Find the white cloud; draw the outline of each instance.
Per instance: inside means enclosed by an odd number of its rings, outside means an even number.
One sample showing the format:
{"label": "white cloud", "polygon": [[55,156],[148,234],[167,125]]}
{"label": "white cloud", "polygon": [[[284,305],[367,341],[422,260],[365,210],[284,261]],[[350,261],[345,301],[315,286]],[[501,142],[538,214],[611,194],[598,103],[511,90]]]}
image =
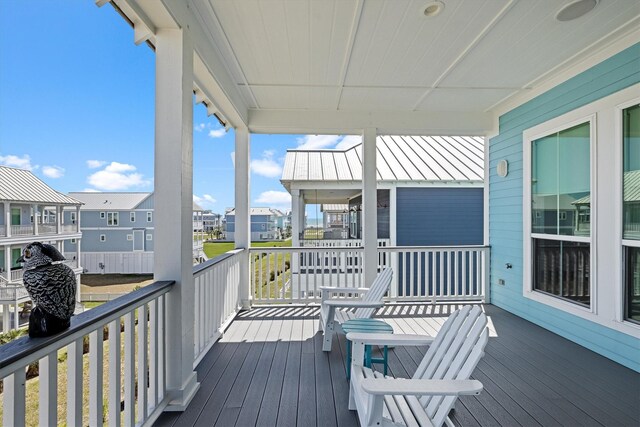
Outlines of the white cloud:
{"label": "white cloud", "polygon": [[193,197],[194,202],[201,206],[202,207],[209,207],[217,202],[217,200],[210,195],[208,194],[203,194],[202,197],[198,196],[194,194]]}
{"label": "white cloud", "polygon": [[88,168],[92,169],[96,169],[102,167],[102,166],[107,163],[105,161],[97,160],[87,160],[86,163]]}
{"label": "white cloud", "polygon": [[341,150],[345,150],[361,143],[362,137],[359,135],[347,135],[343,136],[333,135],[306,135],[303,137],[297,139],[298,145],[297,149],[307,150],[328,149],[333,148]]}
{"label": "white cloud", "polygon": [[194,125],[194,130],[198,132],[200,132],[204,130],[206,126],[206,124],[205,123],[202,123]]}
{"label": "white cloud", "polygon": [[30,170],[36,169],[38,167],[32,165],[30,156],[25,154],[24,156],[20,157],[21,156],[12,155],[0,156],[0,164],[13,167]]}
{"label": "white cloud", "polygon": [[270,178],[276,178],[281,176],[282,172],[282,166],[276,161],[272,159],[275,153],[273,150],[265,150],[261,159],[255,159],[251,161],[250,166],[253,173]]}
{"label": "white cloud", "polygon": [[255,201],[257,203],[263,204],[272,207],[283,207],[290,208],[291,200],[291,196],[288,192],[284,191],[277,191],[272,190],[261,193]]}
{"label": "white cloud", "polygon": [[226,130],[224,128],[220,128],[218,129],[210,130],[208,134],[209,137],[214,138],[218,138],[222,137],[226,134]]}
{"label": "white cloud", "polygon": [[345,150],[350,148],[361,143],[362,141],[362,136],[360,135],[346,135],[336,144],[335,149],[341,150]]}
{"label": "white cloud", "polygon": [[58,166],[43,166],[42,171],[43,174],[48,177],[53,179],[64,177],[65,169]]}
{"label": "white cloud", "polygon": [[141,173],[134,173],[136,167],[132,165],[116,162],[112,162],[103,169],[94,173],[88,177],[87,182],[94,187],[100,190],[114,191],[121,190],[126,190],[133,187],[139,187],[149,185],[150,181],[145,179]]}
{"label": "white cloud", "polygon": [[341,137],[337,135],[306,135],[303,137],[297,139],[298,145],[298,149],[309,150],[329,148],[336,144]]}

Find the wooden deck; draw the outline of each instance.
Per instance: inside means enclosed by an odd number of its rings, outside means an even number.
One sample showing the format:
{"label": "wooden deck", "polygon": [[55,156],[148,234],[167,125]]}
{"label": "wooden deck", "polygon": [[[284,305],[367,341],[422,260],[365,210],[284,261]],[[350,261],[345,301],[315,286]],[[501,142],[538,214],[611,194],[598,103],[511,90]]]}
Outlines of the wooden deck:
{"label": "wooden deck", "polygon": [[[321,352],[321,335],[317,333],[318,307],[261,307],[241,314],[231,325],[220,342],[216,344],[198,366],[198,378],[202,385],[185,413],[166,413],[156,422],[157,426],[301,426],[330,426],[345,427],[358,425],[355,413],[348,410],[348,384],[345,378],[345,342],[343,336],[335,339],[332,353]],[[478,396],[461,398],[452,416],[456,425],[467,426],[636,426],[640,425],[640,375],[582,347],[491,305],[484,307],[490,318],[491,336],[485,354],[473,376],[484,384],[485,390]],[[435,334],[446,317],[457,305],[389,305],[377,315],[394,326],[395,332]],[[389,367],[392,374],[407,377],[414,372],[425,348],[397,348],[389,351]]]}

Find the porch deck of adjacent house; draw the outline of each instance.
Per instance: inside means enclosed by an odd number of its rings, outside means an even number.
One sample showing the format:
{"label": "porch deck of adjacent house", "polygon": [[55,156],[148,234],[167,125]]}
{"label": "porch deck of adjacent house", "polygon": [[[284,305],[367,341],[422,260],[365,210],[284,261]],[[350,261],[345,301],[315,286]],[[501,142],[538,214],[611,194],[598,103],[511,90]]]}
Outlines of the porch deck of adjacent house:
{"label": "porch deck of adjacent house", "polygon": [[[348,410],[348,383],[345,377],[345,336],[334,339],[332,353],[322,353],[322,335],[318,331],[318,307],[273,306],[256,308],[241,313],[228,328],[223,338],[209,351],[197,368],[200,389],[184,413],[164,413],[155,425],[164,426],[214,425],[219,426],[358,426],[356,413]],[[452,417],[456,425],[507,426],[559,425],[566,426],[640,426],[640,374],[492,305],[485,305],[491,334],[485,355],[472,376],[483,383],[484,390],[479,396],[460,398]],[[395,333],[435,334],[445,318],[460,305],[389,304],[376,315],[394,326]],[[414,372],[426,348],[396,348],[389,351],[389,370],[393,375],[407,377]]]}

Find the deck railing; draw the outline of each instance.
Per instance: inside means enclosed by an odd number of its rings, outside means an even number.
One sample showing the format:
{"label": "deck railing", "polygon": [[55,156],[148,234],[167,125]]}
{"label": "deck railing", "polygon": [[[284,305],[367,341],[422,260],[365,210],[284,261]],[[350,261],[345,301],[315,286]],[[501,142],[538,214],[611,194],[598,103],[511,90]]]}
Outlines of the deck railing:
{"label": "deck railing", "polygon": [[20,268],[21,269],[17,269],[11,270],[10,278],[11,276],[11,281],[14,282],[22,280],[24,271],[24,269]]}
{"label": "deck railing", "polygon": [[[157,282],[74,317],[70,328],[52,337],[36,339],[24,337],[0,347],[0,375],[4,387],[3,426],[25,426],[26,412],[26,367],[36,363],[39,370],[39,400],[38,409],[39,425],[58,425],[58,383],[63,371],[59,372],[59,351],[66,350],[66,370],[64,381],[67,385],[66,410],[66,425],[102,425],[106,415],[109,425],[120,425],[120,418],[124,416],[124,425],[151,424],[168,404],[165,379],[166,375],[165,320],[166,307],[165,294],[173,287],[174,281]],[[88,353],[88,390],[83,391],[83,379],[84,353]],[[108,382],[104,383],[105,370],[108,370]],[[83,405],[83,400],[88,393],[88,405]],[[123,383],[124,396],[120,396]]]}
{"label": "deck railing", "polygon": [[[394,270],[394,280],[386,299],[394,301],[464,301],[471,300],[488,302],[489,248],[484,246],[418,247],[400,247],[380,246],[378,250],[378,270],[388,266]],[[250,253],[250,284],[254,304],[320,302],[319,286],[356,287],[362,286],[363,247],[337,247],[260,248],[251,248]]]}
{"label": "deck railing", "polygon": [[11,232],[12,236],[32,235],[34,232],[33,225],[11,225]]}
{"label": "deck railing", "polygon": [[389,247],[379,248],[379,266],[394,268],[394,282],[390,289],[388,299],[397,301],[428,300],[433,302],[448,301],[463,301],[468,300],[488,302],[489,266],[489,259],[490,251],[488,246],[457,246],[435,247]]}
{"label": "deck railing", "polygon": [[228,324],[232,321],[239,310],[241,303],[239,297],[241,256],[247,256],[244,249],[237,249],[207,261],[194,267],[195,301],[194,324],[194,368],[221,335]]}
{"label": "deck railing", "polygon": [[77,232],[77,225],[73,224],[63,224],[61,227],[61,232],[64,233],[73,233]]}
{"label": "deck railing", "polygon": [[54,234],[57,232],[56,228],[56,224],[47,223],[43,223],[38,225],[38,232],[41,234]]}
{"label": "deck railing", "polygon": [[[329,247],[362,247],[362,240],[358,239],[309,239],[307,240],[303,240],[300,242],[300,246],[307,247],[322,247],[320,248]],[[380,247],[390,246],[390,239],[378,239],[377,243],[379,248]]]}

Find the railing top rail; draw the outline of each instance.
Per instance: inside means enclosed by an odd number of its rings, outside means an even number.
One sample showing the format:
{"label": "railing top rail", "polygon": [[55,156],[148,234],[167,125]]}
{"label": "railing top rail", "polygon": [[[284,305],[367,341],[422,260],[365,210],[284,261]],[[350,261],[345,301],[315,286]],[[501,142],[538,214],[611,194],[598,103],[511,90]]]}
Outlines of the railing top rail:
{"label": "railing top rail", "polygon": [[312,253],[319,252],[351,252],[363,250],[365,248],[362,246],[308,246],[306,247],[265,247],[251,248],[248,250],[252,253],[271,252],[308,252]]}
{"label": "railing top rail", "polygon": [[82,336],[92,331],[94,326],[122,313],[126,312],[169,291],[176,281],[158,281],[95,308],[72,317],[70,328],[53,336],[42,338],[35,338],[23,337],[1,346],[0,347],[0,370],[4,370],[7,366],[27,358],[37,352],[50,346],[61,348],[73,341],[74,337]]}
{"label": "railing top rail", "polygon": [[491,247],[487,245],[462,245],[458,246],[390,246],[378,247],[378,250],[383,251],[415,251],[426,250],[430,251],[449,250],[457,250],[480,249],[488,249]]}
{"label": "railing top rail", "polygon": [[233,256],[243,252],[245,249],[239,248],[241,249],[234,249],[225,253],[215,257],[203,263],[193,266],[193,274],[199,273]]}

